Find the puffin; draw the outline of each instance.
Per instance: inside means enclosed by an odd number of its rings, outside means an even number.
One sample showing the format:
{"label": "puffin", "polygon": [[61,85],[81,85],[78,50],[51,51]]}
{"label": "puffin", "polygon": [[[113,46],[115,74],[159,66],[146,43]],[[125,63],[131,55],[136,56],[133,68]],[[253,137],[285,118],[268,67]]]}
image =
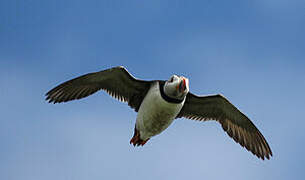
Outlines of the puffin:
{"label": "puffin", "polygon": [[150,138],[159,134],[169,127],[174,120],[178,118],[184,118],[201,121],[215,120],[220,124],[225,132],[238,143],[252,153],[263,160],[272,156],[272,151],[263,135],[248,117],[239,110],[222,95],[220,94],[201,96],[195,95],[189,91],[189,82],[188,78],[177,75],[173,75],[167,80],[142,80],[134,78],[123,66],[119,66],[97,72],[89,73],[75,78],[65,82],[57,86],[46,93],[46,100],[50,103],[61,103],[84,98],[100,90],[105,90],[108,94],[122,102],[126,102],[133,109],[137,112],[137,116],[134,130],[134,134],[129,143],[135,146],[143,146]]}

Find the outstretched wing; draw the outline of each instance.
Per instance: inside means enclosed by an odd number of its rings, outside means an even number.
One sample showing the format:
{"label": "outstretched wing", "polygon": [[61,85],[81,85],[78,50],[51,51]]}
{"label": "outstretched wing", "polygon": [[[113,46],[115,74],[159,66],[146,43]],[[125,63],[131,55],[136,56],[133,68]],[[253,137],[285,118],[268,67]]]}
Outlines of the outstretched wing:
{"label": "outstretched wing", "polygon": [[267,142],[264,137],[256,127],[250,120],[250,119],[241,112],[224,97],[222,95],[218,95],[204,96],[200,97],[195,95],[191,93],[188,93],[185,103],[180,113],[176,118],[183,117],[191,119],[203,121],[208,120],[215,120],[219,122],[230,137],[231,137],[237,142],[258,157],[264,160],[265,156],[268,160],[272,156],[272,152]]}
{"label": "outstretched wing", "polygon": [[46,100],[50,103],[60,103],[83,98],[88,96],[100,90],[104,90],[113,97],[119,100],[124,102],[128,102],[128,105],[135,109],[137,112],[142,101],[150,87],[153,81],[147,81],[135,79],[124,67],[120,66],[98,72],[86,74],[76,78],[63,83],[54,88],[46,93]]}

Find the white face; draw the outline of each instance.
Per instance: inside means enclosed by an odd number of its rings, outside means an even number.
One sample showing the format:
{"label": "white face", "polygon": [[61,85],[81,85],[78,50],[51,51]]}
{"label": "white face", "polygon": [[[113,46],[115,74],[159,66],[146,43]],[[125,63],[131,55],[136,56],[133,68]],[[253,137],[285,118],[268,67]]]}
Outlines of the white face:
{"label": "white face", "polygon": [[189,91],[189,80],[186,78],[182,76],[172,75],[169,80],[167,80],[164,86],[164,91],[167,96],[177,99],[182,99],[186,96]]}

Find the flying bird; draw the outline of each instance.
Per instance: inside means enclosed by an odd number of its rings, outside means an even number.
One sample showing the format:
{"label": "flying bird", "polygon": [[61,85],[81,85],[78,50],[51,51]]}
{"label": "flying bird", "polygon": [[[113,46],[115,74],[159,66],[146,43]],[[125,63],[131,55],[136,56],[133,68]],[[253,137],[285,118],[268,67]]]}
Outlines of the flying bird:
{"label": "flying bird", "polygon": [[258,157],[264,160],[264,158],[270,159],[272,152],[265,138],[257,128],[250,120],[247,116],[240,111],[223,96],[219,94],[215,95],[199,96],[189,92],[189,80],[185,77],[176,75],[172,75],[168,80],[153,80],[149,81],[136,79],[122,66],[111,68],[97,72],[86,74],[63,83],[52,89],[46,93],[46,100],[50,103],[59,103],[84,98],[100,90],[104,90],[113,97],[123,102],[127,102],[129,106],[138,112],[133,136],[129,143],[135,146],[143,145],[152,137],[164,131],[175,119],[184,117],[189,119],[202,121],[215,120],[220,123],[222,127],[227,134],[243,147]]}

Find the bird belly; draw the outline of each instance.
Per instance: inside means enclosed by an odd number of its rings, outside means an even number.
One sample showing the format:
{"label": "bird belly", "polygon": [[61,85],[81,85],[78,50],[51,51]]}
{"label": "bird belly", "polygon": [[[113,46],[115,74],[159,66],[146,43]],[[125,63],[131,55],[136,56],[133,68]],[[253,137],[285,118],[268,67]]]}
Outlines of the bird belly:
{"label": "bird belly", "polygon": [[139,109],[136,123],[136,127],[137,129],[140,133],[140,139],[145,140],[160,133],[166,129],[173,121],[180,111],[184,103],[184,100],[181,104],[170,103],[166,101],[161,97],[158,83],[155,83],[152,87],[148,92],[141,105]]}

